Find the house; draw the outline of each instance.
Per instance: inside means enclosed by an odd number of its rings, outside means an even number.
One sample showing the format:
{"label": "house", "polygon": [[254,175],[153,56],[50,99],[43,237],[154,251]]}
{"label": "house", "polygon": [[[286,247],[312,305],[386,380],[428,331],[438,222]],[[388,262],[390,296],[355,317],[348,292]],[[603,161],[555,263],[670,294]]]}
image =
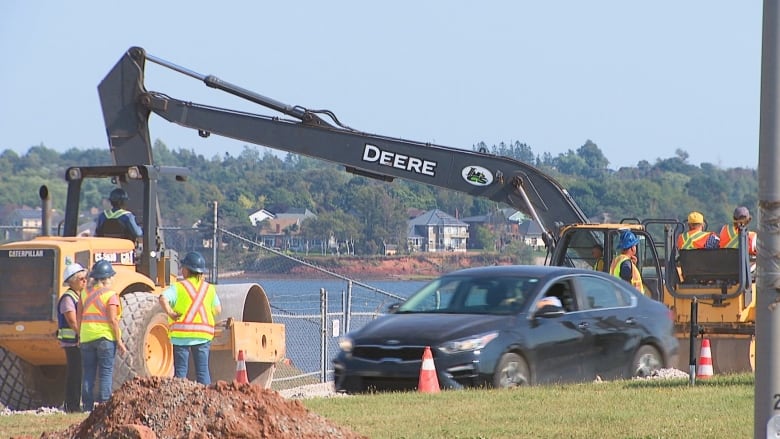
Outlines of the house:
{"label": "house", "polygon": [[[470,233],[475,233],[478,226],[482,226],[493,232],[496,236],[495,249],[501,249],[505,245],[512,241],[520,239],[519,230],[519,224],[525,217],[522,213],[515,209],[511,208],[506,208],[497,210],[486,215],[472,216],[461,219],[472,227],[469,228]],[[470,243],[478,246],[483,245],[490,247],[490,243],[479,243],[479,239],[470,239]]]}
{"label": "house", "polygon": [[258,218],[267,215],[261,212],[266,212],[270,214],[262,225],[263,228],[260,235],[260,241],[267,247],[283,249],[300,248],[305,248],[305,243],[297,236],[300,232],[302,223],[305,219],[318,217],[314,213],[304,208],[294,208],[282,213],[278,213],[274,214],[263,210],[256,212]]}
{"label": "house", "polygon": [[452,251],[465,252],[468,236],[468,224],[438,209],[434,209],[426,212],[412,219],[408,223],[407,241],[410,251],[438,252],[445,251]]}
{"label": "house", "polygon": [[537,247],[542,247],[545,245],[543,239],[542,240],[543,233],[542,229],[537,222],[528,219],[519,224],[518,233],[524,244],[530,246]]}
{"label": "house", "polygon": [[250,222],[253,226],[257,226],[261,222],[267,219],[271,219],[276,218],[274,214],[264,209],[259,210],[249,215]]}
{"label": "house", "polygon": [[[41,235],[42,223],[42,212],[41,208],[32,208],[25,207],[15,209],[6,217],[7,225],[4,238],[7,240],[28,240]],[[52,210],[50,214],[52,229],[48,234],[56,234],[56,225],[62,218],[61,214]]]}

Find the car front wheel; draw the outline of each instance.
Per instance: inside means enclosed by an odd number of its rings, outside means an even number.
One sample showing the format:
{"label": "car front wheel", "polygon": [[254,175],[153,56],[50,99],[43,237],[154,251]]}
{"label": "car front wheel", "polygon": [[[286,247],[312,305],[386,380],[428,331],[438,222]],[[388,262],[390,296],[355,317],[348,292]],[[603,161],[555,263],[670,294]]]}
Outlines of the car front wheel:
{"label": "car front wheel", "polygon": [[657,349],[648,345],[644,345],[639,348],[634,357],[632,364],[631,377],[647,377],[653,375],[654,372],[663,367],[663,360],[661,355]]}
{"label": "car front wheel", "polygon": [[524,358],[517,354],[513,353],[507,353],[502,356],[494,373],[493,378],[493,385],[497,388],[512,388],[522,386],[530,385],[530,374],[528,365]]}

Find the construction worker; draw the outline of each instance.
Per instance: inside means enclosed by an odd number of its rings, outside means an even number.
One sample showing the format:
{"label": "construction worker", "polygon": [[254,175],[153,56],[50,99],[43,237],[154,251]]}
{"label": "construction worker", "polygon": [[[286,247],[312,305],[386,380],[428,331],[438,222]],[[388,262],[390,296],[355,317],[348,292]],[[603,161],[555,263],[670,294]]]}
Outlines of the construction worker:
{"label": "construction worker", "polygon": [[639,240],[635,234],[628,230],[622,230],[620,236],[618,246],[621,252],[612,261],[610,269],[611,274],[628,282],[644,294],[644,289],[641,274],[636,264]]}
{"label": "construction worker", "polygon": [[[93,267],[88,276],[93,280],[81,298],[79,338],[82,357],[83,375],[82,394],[84,411],[92,411],[95,403],[104,403],[111,397],[112,389],[114,359],[117,349],[122,356],[128,351],[122,341],[119,323],[121,316],[121,306],[119,296],[111,287],[115,272],[110,262],[101,259]],[[98,381],[97,395],[94,394],[96,381]]]}
{"label": "construction worker", "polygon": [[78,309],[82,294],[86,286],[86,269],[78,263],[67,264],[63,273],[64,285],[69,288],[61,295],[57,306],[58,326],[57,337],[60,342],[60,346],[65,350],[66,362],[65,395],[64,410],[69,413],[81,411],[82,364],[79,343]]}
{"label": "construction worker", "polygon": [[595,244],[592,248],[591,253],[594,259],[594,263],[592,268],[597,271],[604,271],[603,247],[603,246],[599,244]]}
{"label": "construction worker", "polygon": [[[733,217],[733,223],[724,225],[721,229],[720,234],[720,248],[738,248],[738,232],[739,228],[747,228],[748,223],[752,220],[748,207],[740,206],[734,210]],[[748,231],[747,236],[748,253],[752,256],[756,256],[756,232]]]}
{"label": "construction worker", "polygon": [[132,212],[123,209],[128,199],[127,192],[120,188],[116,188],[109,194],[109,201],[112,207],[99,215],[96,220],[96,227],[95,232],[96,236],[105,236],[120,237],[128,239],[135,240],[141,237],[143,232],[137,223],[135,217]]}
{"label": "construction worker", "polygon": [[693,211],[688,216],[688,230],[678,236],[677,243],[678,249],[704,249],[719,248],[719,239],[716,234],[703,230],[704,222],[704,216],[699,212]]}
{"label": "construction worker", "polygon": [[205,385],[210,384],[209,361],[209,353],[214,334],[215,318],[221,311],[221,305],[214,286],[204,280],[205,258],[199,252],[188,252],[180,262],[183,280],[167,288],[159,297],[159,301],[164,311],[169,317],[169,334],[174,352],[174,377],[187,378],[190,352],[193,357],[197,382]]}

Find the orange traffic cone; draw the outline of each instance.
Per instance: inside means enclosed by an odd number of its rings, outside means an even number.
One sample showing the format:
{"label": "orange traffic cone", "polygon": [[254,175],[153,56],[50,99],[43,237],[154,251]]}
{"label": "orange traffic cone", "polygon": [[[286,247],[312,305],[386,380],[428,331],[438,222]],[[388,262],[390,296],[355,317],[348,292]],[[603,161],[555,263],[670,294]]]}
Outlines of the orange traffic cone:
{"label": "orange traffic cone", "polygon": [[243,350],[239,350],[238,353],[237,365],[235,381],[241,384],[249,382],[247,373],[244,352]]}
{"label": "orange traffic cone", "polygon": [[697,378],[701,379],[705,379],[709,378],[713,376],[713,366],[711,350],[710,345],[710,341],[707,339],[703,339],[701,345],[698,369],[697,372]]}
{"label": "orange traffic cone", "polygon": [[423,355],[420,375],[418,385],[418,391],[424,393],[436,393],[440,392],[439,384],[431,351],[429,346],[426,346]]}

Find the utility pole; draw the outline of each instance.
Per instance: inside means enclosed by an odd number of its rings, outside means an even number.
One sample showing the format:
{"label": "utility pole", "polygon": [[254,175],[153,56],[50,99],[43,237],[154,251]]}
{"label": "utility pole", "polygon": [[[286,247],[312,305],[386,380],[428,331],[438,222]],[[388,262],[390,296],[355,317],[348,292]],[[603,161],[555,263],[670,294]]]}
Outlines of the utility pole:
{"label": "utility pole", "polygon": [[780,232],[780,173],[777,168],[780,163],[780,91],[780,70],[778,52],[780,45],[778,0],[763,0],[760,122],[758,171],[759,189],[757,278],[756,289],[756,319],[755,344],[756,360],[754,402],[754,438],[778,437],[780,433]]}

